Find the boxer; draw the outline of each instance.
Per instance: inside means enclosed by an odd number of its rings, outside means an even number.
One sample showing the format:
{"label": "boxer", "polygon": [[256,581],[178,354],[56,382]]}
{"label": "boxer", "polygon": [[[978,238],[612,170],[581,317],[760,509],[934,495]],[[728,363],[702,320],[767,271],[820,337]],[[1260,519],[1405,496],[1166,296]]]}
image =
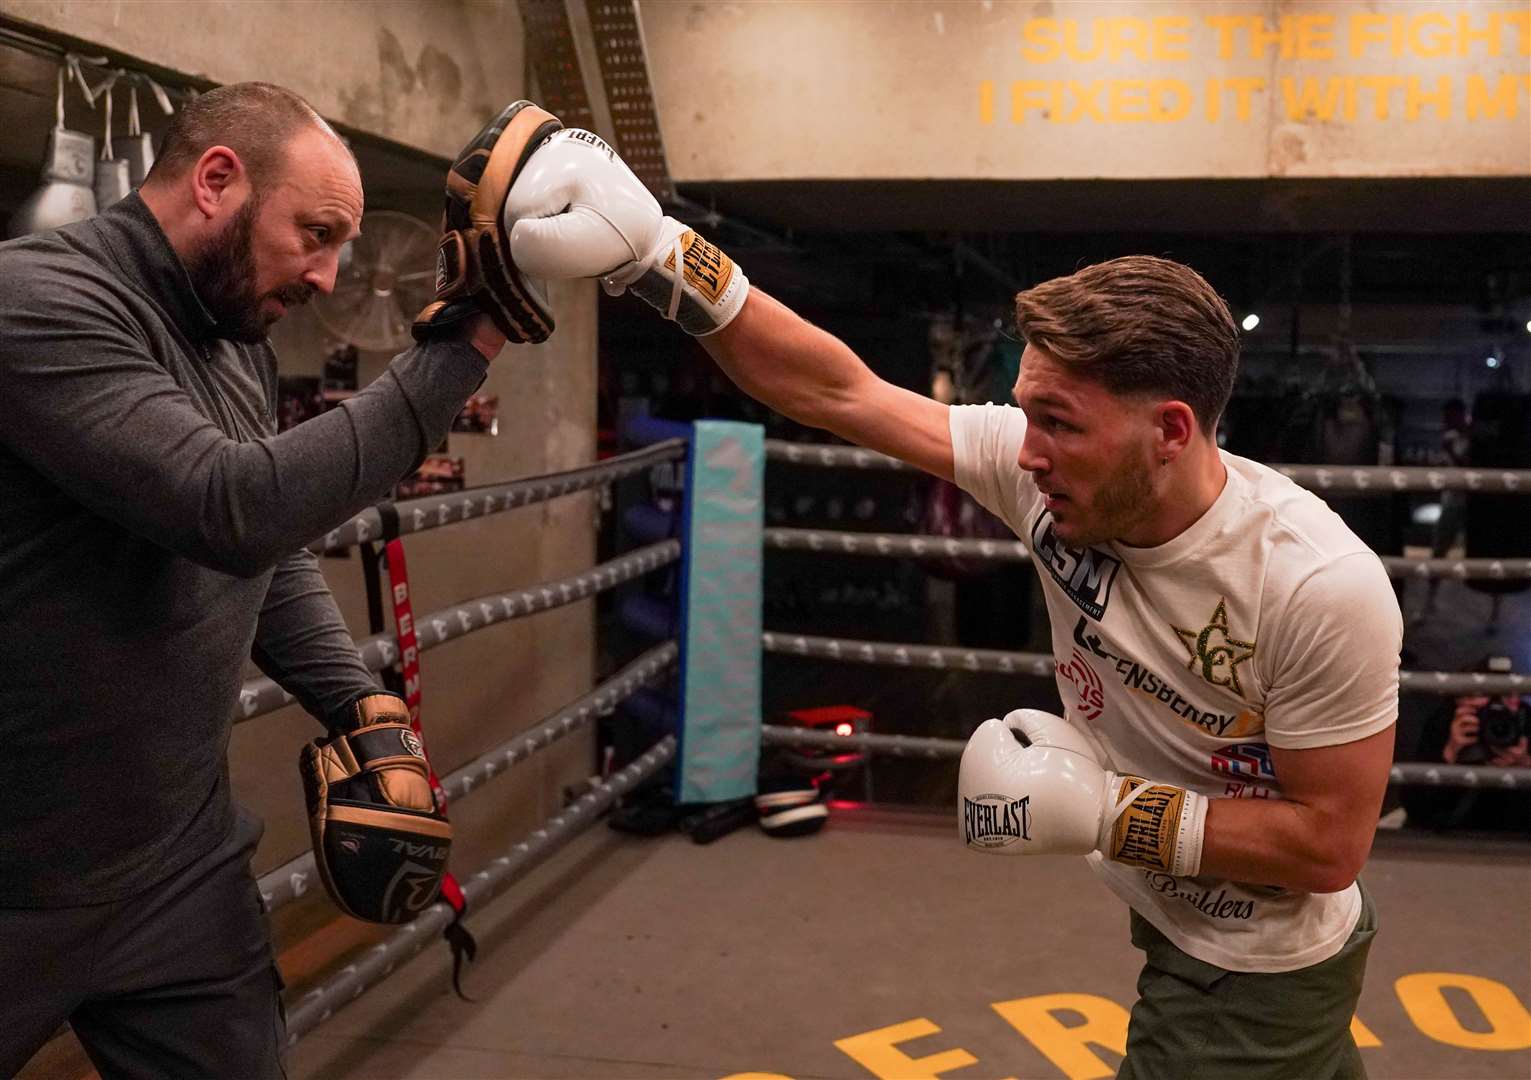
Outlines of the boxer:
{"label": "boxer", "polygon": [[554,278],[598,277],[609,292],[631,291],[693,335],[742,390],[785,415],[955,482],[1008,524],[1028,547],[1045,592],[1065,716],[1025,712],[985,723],[973,735],[959,774],[959,828],[968,847],[998,854],[1083,856],[1130,908],[1132,942],[1146,954],[1120,1077],[1333,1078],[1365,1075],[1349,1027],[1377,918],[1357,878],[1370,849],[1391,761],[1403,623],[1383,565],[1321,500],[1262,465],[1219,450],[1215,428],[1233,387],[1240,343],[1226,304],[1192,268],[1151,256],[1116,259],[1034,287],[1015,297],[1016,324],[1026,343],[1012,405],[947,406],[881,380],[849,347],[756,289],[729,256],[663,210],[608,145],[587,131],[556,132],[532,156],[504,205],[513,259],[524,274]]}

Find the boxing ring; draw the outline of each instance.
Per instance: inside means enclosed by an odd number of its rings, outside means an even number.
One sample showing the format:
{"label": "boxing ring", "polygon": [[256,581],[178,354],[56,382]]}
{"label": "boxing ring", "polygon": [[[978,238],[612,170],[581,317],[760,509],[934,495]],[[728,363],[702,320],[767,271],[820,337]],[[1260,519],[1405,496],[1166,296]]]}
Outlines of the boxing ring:
{"label": "boxing ring", "polygon": [[[911,892],[941,884],[951,897],[982,905],[996,902],[996,863],[970,858],[951,837],[949,814],[838,805],[831,830],[816,838],[780,846],[756,831],[701,853],[678,837],[645,842],[589,829],[624,796],[678,762],[693,740],[683,721],[484,866],[453,867],[470,905],[470,921],[493,918],[488,903],[573,847],[586,870],[559,879],[575,890],[597,859],[629,870],[634,888],[652,894],[644,906],[663,909],[670,881],[696,879],[699,868],[676,869],[685,861],[715,861],[718,890],[755,882],[736,898],[752,918],[766,911],[762,933],[797,899],[857,889],[846,870],[905,861],[891,852],[890,836],[910,842],[941,865],[939,881],[906,883]],[[573,576],[472,599],[414,618],[422,653],[488,627],[587,600],[661,570],[686,574],[693,535],[689,459],[701,455],[691,426],[654,424],[648,428],[650,445],[583,469],[396,504],[398,534],[405,537],[662,472],[682,499],[669,528],[640,512],[626,526],[639,546]],[[1531,975],[1506,973],[1500,955],[1491,975],[1416,984],[1402,1006],[1426,1040],[1468,1056],[1441,1067],[1473,1069],[1460,1075],[1522,1075],[1531,1061],[1531,1017],[1524,1011]],[[502,779],[542,751],[667,680],[686,681],[685,665],[705,660],[686,646],[713,633],[694,617],[679,620],[681,634],[658,636],[585,694],[441,778],[451,805]],[[1024,1038],[1036,1076],[1108,1076],[1086,1042],[1110,1048],[1119,1016],[1100,1004],[1109,995],[1080,993],[1100,981],[1093,967],[1075,974],[1070,992],[986,1002]],[[797,1055],[812,1075],[936,1075],[988,1060],[988,1066],[957,1075],[1019,1075],[1017,1065],[951,1048],[931,1056],[897,1044],[939,1033],[936,1021],[890,1015],[882,1026],[860,1006],[846,1005],[845,1038],[821,1038],[827,1055]],[[1047,654],[786,634],[761,628],[758,655],[774,654],[843,664],[1051,679],[1055,661]],[[289,1042],[294,1047],[372,989],[406,971],[405,963],[434,944],[454,913],[442,900],[287,1002]],[[760,552],[790,550],[875,559],[952,558],[1015,562],[1029,558],[1020,542],[764,527],[754,500]],[[1048,919],[1064,935],[1089,934],[1077,912],[1099,908],[1109,920],[1080,950],[1095,963],[1124,970],[1125,913],[1096,886],[1081,860],[1004,860],[1006,887],[1050,896],[1101,893],[1100,903],[1066,902]],[[1294,481],[1321,492],[1458,490],[1517,494],[1531,491],[1531,470],[1281,467]],[[964,740],[856,732],[842,734],[761,722],[756,701],[736,710],[750,730],[733,734],[745,750],[782,746],[936,760],[960,757]],[[1481,896],[1520,896],[1519,924],[1511,927],[1511,948],[1531,943],[1523,907],[1531,873],[1512,847],[1463,850],[1460,881]],[[1404,895],[1418,897],[1419,919],[1429,918],[1428,890],[1452,859],[1450,843],[1436,837],[1423,844],[1382,836],[1374,859],[1403,882]],[[842,940],[792,921],[781,932],[807,936],[770,953],[802,947],[801,964],[812,966],[840,948],[874,948],[877,927],[906,945],[913,931],[899,926],[900,903],[885,912],[858,911],[857,929],[841,928]],[[1401,762],[1392,766],[1392,784],[1531,790],[1531,770]],[[1531,581],[1531,560],[1382,558],[1394,578]],[[760,441],[762,462],[858,472],[908,468],[897,461],[861,449]],[[1432,694],[1531,693],[1531,675],[1404,671],[1402,689]],[[310,852],[261,876],[261,895],[272,912],[313,891],[318,883]],[[385,518],[373,508],[312,545],[315,551],[332,552],[376,540]],[[252,722],[293,700],[267,678],[248,681],[241,691],[238,722]],[[371,671],[382,671],[401,659],[394,634],[382,631],[357,642]],[[788,1014],[800,1008],[789,989],[803,978],[782,973],[785,997],[764,986],[751,991],[756,1017],[765,1024],[775,999]],[[687,1075],[751,1074],[750,1067],[690,1060],[680,1053],[665,1065]],[[606,1075],[676,1075],[623,1058]],[[802,875],[795,889],[760,888],[762,876]],[[1365,1024],[1365,1000],[1355,1029],[1360,1046],[1384,1045]],[[782,1059],[746,1040],[762,1068],[780,1068]],[[710,901],[697,933],[722,933]],[[434,977],[442,1008],[466,1008]],[[668,904],[693,909],[699,895],[676,892]],[[564,1076],[549,1060],[514,1067]],[[1427,1062],[1431,1055],[1404,1047],[1410,1061]],[[921,947],[940,955],[941,943],[921,937]],[[905,957],[922,972],[931,960]],[[774,971],[771,954],[758,961]],[[492,960],[469,970],[472,979]],[[859,1022],[872,1030],[849,1034]]]}

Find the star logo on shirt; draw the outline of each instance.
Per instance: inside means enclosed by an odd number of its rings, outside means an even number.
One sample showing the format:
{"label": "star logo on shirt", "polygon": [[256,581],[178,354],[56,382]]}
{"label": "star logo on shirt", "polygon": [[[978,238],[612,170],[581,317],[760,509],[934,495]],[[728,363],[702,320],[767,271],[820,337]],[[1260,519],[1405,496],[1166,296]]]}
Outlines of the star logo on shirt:
{"label": "star logo on shirt", "polygon": [[1214,685],[1229,687],[1237,696],[1244,697],[1238,674],[1238,666],[1255,654],[1256,642],[1234,639],[1229,633],[1225,598],[1221,598],[1209,622],[1200,631],[1173,627],[1189,655],[1187,670],[1197,671],[1205,681]]}

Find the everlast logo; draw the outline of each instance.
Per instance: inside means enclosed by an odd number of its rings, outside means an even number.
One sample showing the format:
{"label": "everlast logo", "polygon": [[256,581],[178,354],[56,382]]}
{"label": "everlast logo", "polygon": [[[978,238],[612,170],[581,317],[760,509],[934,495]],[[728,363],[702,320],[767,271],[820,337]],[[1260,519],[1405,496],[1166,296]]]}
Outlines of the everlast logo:
{"label": "everlast logo", "polygon": [[[730,283],[733,271],[732,261],[718,248],[702,238],[692,230],[688,230],[681,238],[683,250],[684,279],[710,303],[716,304]],[[665,263],[666,269],[674,271],[675,265],[673,249]]]}
{"label": "everlast logo", "polygon": [[1029,796],[1013,799],[997,794],[983,794],[971,799],[964,798],[963,814],[965,843],[969,846],[984,848],[1005,847],[1019,840],[1029,840]]}
{"label": "everlast logo", "polygon": [[580,129],[566,129],[565,136],[570,139],[583,142],[605,153],[609,159],[614,159],[615,154],[606,142],[593,133]]}
{"label": "everlast logo", "polygon": [[1112,857],[1120,862],[1152,869],[1168,869],[1173,856],[1174,842],[1171,830],[1179,821],[1184,792],[1167,786],[1149,788],[1137,797],[1118,821]]}
{"label": "everlast logo", "polygon": [[1111,586],[1120,567],[1120,561],[1096,548],[1078,548],[1067,546],[1059,540],[1053,527],[1053,516],[1045,510],[1036,520],[1032,529],[1032,547],[1036,562],[1044,566],[1069,598],[1092,618],[1098,621],[1102,618],[1109,602]]}

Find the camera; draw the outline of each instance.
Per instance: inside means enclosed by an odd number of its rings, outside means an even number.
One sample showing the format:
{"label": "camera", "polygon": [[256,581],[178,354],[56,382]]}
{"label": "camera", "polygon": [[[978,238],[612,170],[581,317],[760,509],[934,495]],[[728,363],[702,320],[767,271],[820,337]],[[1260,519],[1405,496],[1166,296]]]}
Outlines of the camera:
{"label": "camera", "polygon": [[[1513,699],[1518,703],[1513,705],[1503,697],[1495,696],[1476,709],[1478,731],[1476,740],[1458,753],[1457,760],[1463,764],[1483,764],[1498,752],[1515,746],[1521,738],[1531,733],[1531,702],[1524,696]],[[1476,670],[1492,674],[1507,674],[1513,669],[1510,657],[1490,656],[1477,666]]]}
{"label": "camera", "polygon": [[1531,708],[1523,701],[1513,708],[1497,698],[1479,708],[1476,714],[1479,722],[1478,742],[1488,753],[1508,748],[1514,745],[1524,736],[1531,734]]}

